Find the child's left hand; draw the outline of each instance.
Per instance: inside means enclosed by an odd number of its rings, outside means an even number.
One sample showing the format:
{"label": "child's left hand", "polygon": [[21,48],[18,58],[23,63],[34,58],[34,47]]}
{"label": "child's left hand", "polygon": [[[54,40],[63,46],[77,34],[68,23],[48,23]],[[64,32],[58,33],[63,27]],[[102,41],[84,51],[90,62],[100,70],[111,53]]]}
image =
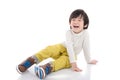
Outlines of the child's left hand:
{"label": "child's left hand", "polygon": [[95,64],[99,61],[95,60],[92,60],[88,63],[91,64]]}

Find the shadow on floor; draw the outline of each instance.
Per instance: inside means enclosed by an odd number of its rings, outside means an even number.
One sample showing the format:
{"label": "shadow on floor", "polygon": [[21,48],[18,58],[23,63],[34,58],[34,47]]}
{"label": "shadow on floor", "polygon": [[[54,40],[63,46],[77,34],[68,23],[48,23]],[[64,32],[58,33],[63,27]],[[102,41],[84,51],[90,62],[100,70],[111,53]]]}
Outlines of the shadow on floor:
{"label": "shadow on floor", "polygon": [[[74,72],[70,69],[63,69],[56,72],[54,72],[48,75],[44,80],[90,80],[90,76],[91,72],[90,74],[91,70],[91,65],[87,64],[86,68],[84,68],[86,69],[81,72]],[[35,75],[34,70],[34,66],[31,67],[31,68],[24,73],[20,75],[18,79],[16,80],[39,80],[39,78]]]}

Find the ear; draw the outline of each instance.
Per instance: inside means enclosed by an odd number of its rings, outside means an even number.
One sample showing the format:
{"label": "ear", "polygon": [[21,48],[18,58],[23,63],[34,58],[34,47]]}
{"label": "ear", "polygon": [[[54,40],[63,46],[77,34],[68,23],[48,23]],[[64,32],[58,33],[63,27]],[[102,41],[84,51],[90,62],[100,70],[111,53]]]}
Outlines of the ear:
{"label": "ear", "polygon": [[86,28],[88,25],[87,24],[83,27]]}
{"label": "ear", "polygon": [[87,27],[87,23],[86,25],[83,27]]}

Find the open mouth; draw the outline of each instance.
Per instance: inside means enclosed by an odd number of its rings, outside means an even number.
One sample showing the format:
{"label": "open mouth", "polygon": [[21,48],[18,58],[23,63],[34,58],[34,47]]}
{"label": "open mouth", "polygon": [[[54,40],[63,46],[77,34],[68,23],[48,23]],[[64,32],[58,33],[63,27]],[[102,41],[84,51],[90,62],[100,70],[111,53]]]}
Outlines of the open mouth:
{"label": "open mouth", "polygon": [[79,28],[79,26],[72,26],[75,28]]}

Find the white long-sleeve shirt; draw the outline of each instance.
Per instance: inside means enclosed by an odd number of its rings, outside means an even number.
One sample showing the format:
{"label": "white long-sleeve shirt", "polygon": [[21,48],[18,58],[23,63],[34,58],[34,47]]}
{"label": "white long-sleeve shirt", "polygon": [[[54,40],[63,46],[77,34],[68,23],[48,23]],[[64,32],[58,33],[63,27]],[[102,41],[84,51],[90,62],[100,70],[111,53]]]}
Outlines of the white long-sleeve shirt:
{"label": "white long-sleeve shirt", "polygon": [[89,39],[89,35],[87,31],[85,30],[84,30],[77,34],[72,31],[73,30],[68,30],[66,34],[66,40],[63,44],[63,46],[67,48],[68,56],[69,54],[70,63],[75,62],[76,62],[76,55],[79,54],[82,49],[83,49],[85,58],[88,64],[90,60],[90,50]]}

